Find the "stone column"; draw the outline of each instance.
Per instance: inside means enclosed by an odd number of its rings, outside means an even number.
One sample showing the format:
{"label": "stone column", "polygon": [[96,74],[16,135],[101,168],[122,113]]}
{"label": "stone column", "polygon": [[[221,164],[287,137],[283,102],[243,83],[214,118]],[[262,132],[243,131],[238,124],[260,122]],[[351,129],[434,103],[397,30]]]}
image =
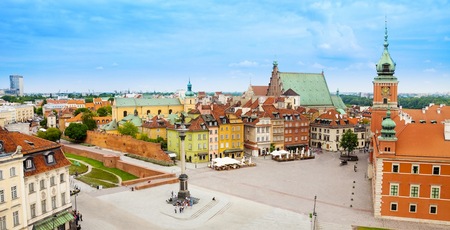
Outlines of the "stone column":
{"label": "stone column", "polygon": [[180,143],[180,147],[181,173],[179,177],[180,185],[180,189],[178,193],[178,199],[185,199],[186,197],[190,197],[190,193],[188,189],[188,177],[185,172],[186,170],[185,154],[184,141],[186,136],[185,132],[186,130],[184,126],[184,124],[182,124],[181,128],[179,131]]}

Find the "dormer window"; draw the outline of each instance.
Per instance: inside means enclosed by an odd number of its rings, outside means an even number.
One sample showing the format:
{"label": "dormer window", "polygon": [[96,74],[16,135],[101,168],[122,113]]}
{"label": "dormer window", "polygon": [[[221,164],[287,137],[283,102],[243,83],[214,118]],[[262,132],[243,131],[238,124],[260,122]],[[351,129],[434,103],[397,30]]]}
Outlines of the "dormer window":
{"label": "dormer window", "polygon": [[44,154],[45,159],[46,163],[46,164],[51,165],[55,164],[54,152],[48,152]]}
{"label": "dormer window", "polygon": [[29,157],[31,158],[27,158],[24,163],[24,166],[25,170],[30,170],[34,169],[34,165],[33,158]]}

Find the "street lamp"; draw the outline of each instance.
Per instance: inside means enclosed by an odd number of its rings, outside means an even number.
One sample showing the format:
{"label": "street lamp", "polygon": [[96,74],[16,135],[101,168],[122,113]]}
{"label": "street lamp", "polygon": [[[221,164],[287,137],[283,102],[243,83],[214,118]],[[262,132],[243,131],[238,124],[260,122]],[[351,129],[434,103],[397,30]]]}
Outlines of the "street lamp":
{"label": "street lamp", "polygon": [[77,210],[77,198],[78,194],[77,192],[74,196],[75,202],[75,210]]}
{"label": "street lamp", "polygon": [[185,150],[184,141],[186,136],[186,132],[187,130],[184,123],[184,116],[182,113],[181,117],[182,117],[180,126],[178,130],[180,139],[180,147],[181,173],[179,177],[180,185],[180,189],[178,193],[178,199],[183,199],[183,201],[186,197],[190,197],[190,193],[188,189],[188,177],[185,172],[185,163],[186,165],[185,158]]}

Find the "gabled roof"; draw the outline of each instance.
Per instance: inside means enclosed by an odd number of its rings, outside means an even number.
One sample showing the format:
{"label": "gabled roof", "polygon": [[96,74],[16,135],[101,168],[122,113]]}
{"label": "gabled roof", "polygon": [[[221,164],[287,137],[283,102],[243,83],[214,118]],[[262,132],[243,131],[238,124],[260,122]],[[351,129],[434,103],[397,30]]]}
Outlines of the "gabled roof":
{"label": "gabled roof", "polygon": [[301,96],[301,102],[302,106],[333,106],[332,100],[330,96],[329,90],[323,73],[297,73],[279,72],[279,76],[280,78],[283,91],[286,90],[291,89],[297,93]]}
{"label": "gabled roof", "polygon": [[10,132],[5,130],[0,127],[0,140],[2,140],[5,152],[15,152],[18,145],[22,146],[22,154],[25,155],[37,152],[60,147],[60,145],[54,142],[43,139],[33,136],[24,134],[17,132]]}
{"label": "gabled roof", "polygon": [[345,111],[346,110],[346,106],[341,97],[337,95],[331,95],[332,102],[334,106],[335,107],[339,109],[341,109]]}
{"label": "gabled roof", "polygon": [[283,95],[286,96],[299,96],[299,94],[298,94],[293,90],[290,88],[284,92]]}
{"label": "gabled roof", "polygon": [[147,128],[166,128],[170,125],[169,121],[168,121],[163,118],[158,117],[160,116],[155,116],[149,121],[145,121],[142,125],[142,127]]}
{"label": "gabled roof", "polygon": [[254,86],[252,85],[251,87],[254,94],[254,96],[265,96],[267,95],[268,87],[269,86]]}
{"label": "gabled roof", "polygon": [[117,130],[118,128],[117,122],[114,118],[112,121],[106,124],[101,127],[101,130],[110,131]]}

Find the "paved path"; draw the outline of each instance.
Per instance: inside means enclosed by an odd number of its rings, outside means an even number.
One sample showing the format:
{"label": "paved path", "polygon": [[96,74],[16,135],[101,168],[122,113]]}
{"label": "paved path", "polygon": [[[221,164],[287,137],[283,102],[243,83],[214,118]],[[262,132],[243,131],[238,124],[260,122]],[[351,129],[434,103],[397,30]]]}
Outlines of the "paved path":
{"label": "paved path", "polygon": [[[367,155],[359,154],[360,160],[357,164],[358,169],[355,173],[353,169],[355,161],[346,166],[339,166],[338,153],[322,153],[312,160],[281,162],[277,162],[260,157],[252,159],[258,166],[226,171],[215,171],[206,167],[206,164],[187,164],[187,171],[191,195],[200,198],[200,203],[182,214],[175,214],[173,208],[164,201],[170,197],[171,191],[178,191],[178,184],[166,185],[132,192],[129,188],[123,187],[101,190],[96,190],[84,185],[77,201],[79,209],[83,214],[82,229],[164,229],[297,229],[311,229],[311,223],[308,216],[313,210],[315,196],[317,196],[316,209],[318,216],[317,229],[352,229],[352,225],[374,226],[395,229],[448,229],[448,226],[419,224],[419,223],[373,219],[371,200],[370,180],[366,180]],[[164,167],[122,156],[121,160],[172,173],[179,173],[179,167]],[[213,205],[210,200],[216,196],[217,204]],[[86,147],[93,151],[93,147]]]}

